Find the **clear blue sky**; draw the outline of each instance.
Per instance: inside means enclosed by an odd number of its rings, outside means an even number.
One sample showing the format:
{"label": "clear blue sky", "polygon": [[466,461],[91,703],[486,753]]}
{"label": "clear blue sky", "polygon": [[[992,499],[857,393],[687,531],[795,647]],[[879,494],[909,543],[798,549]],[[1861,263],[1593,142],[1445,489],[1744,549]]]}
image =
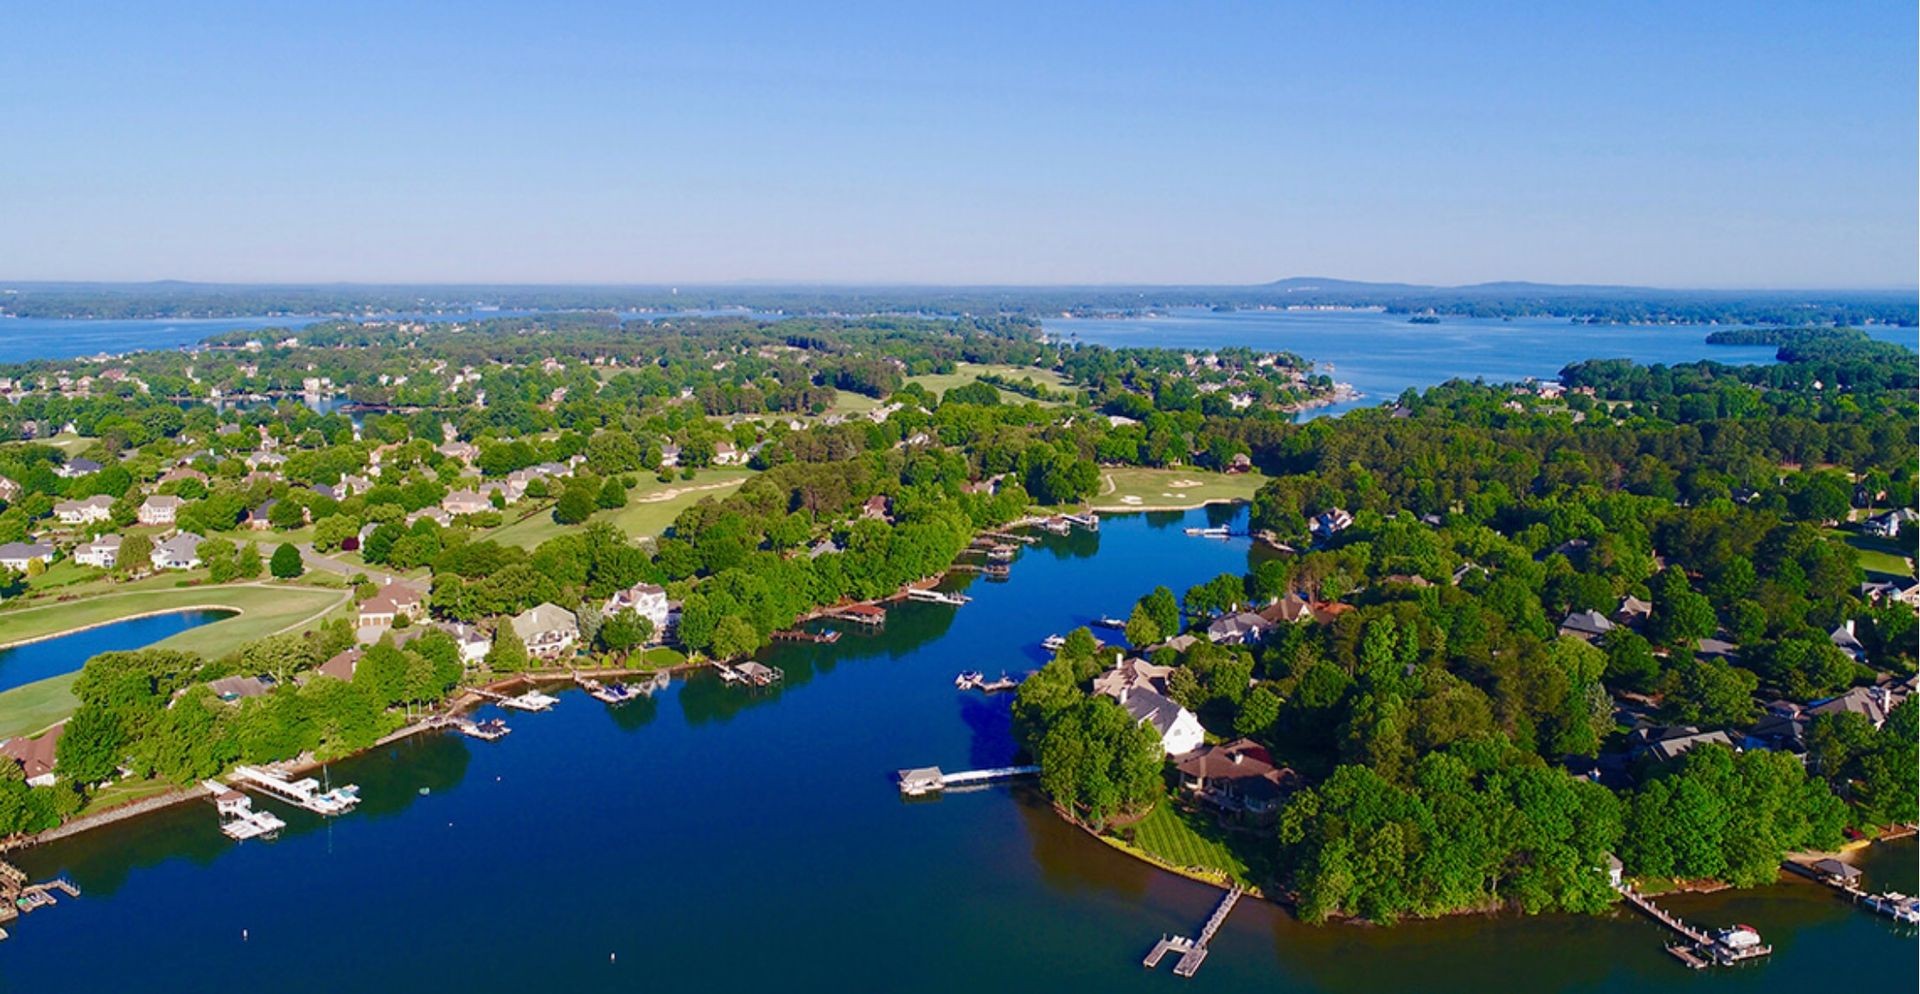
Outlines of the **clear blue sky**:
{"label": "clear blue sky", "polygon": [[671,282],[754,280],[980,283],[1257,282],[1296,274],[1449,283],[1504,279],[1740,287],[1911,287],[1916,273],[1916,18],[1913,0],[1832,4],[1365,3],[921,4],[682,3],[644,11],[621,4],[7,4],[0,70],[0,278],[109,280]]}

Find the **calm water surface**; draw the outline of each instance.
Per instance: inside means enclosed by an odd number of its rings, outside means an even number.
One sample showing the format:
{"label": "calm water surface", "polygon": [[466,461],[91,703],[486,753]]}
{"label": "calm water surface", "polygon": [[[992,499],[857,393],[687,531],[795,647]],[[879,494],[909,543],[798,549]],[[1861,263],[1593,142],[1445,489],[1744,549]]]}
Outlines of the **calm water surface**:
{"label": "calm water surface", "polygon": [[495,744],[425,737],[331,767],[331,779],[361,784],[362,809],[330,824],[275,806],[293,825],[277,843],[231,843],[205,801],[19,855],[32,874],[70,873],[87,894],[21,921],[0,949],[0,987],[23,990],[203,991],[213,986],[283,992],[496,990],[931,991],[1586,991],[1699,990],[1803,992],[1830,988],[1840,961],[1849,985],[1868,990],[1914,989],[1913,941],[1808,884],[1674,901],[1704,923],[1750,922],[1780,949],[1759,968],[1694,976],[1665,957],[1657,928],[1636,917],[1459,919],[1387,929],[1302,926],[1267,904],[1243,902],[1192,985],[1138,964],[1159,934],[1196,930],[1218,894],[1132,861],[1058,821],[1027,787],[1004,787],[907,804],[890,777],[903,765],[995,765],[1011,758],[1007,700],[956,693],[950,681],[962,669],[1023,671],[1040,661],[1039,639],[1102,614],[1119,614],[1155,581],[1178,588],[1249,565],[1249,544],[1185,537],[1181,527],[1238,520],[1240,509],[1107,518],[1101,534],[1054,538],[1023,552],[1008,583],[973,582],[969,606],[901,605],[880,635],[850,635],[834,646],[781,647],[767,658],[787,671],[786,686],[756,695],[699,674],[649,701],[611,710],[573,691],[548,715],[508,715],[514,734]]}
{"label": "calm water surface", "polygon": [[53,638],[0,650],[0,691],[79,670],[87,659],[102,652],[137,649],[193,628],[231,617],[234,612],[218,610],[188,610],[121,621]]}
{"label": "calm water surface", "polygon": [[[1707,346],[1706,337],[1717,328],[1706,326],[1587,325],[1554,318],[1485,319],[1444,317],[1439,325],[1412,325],[1406,316],[1367,311],[1244,311],[1217,313],[1202,309],[1180,309],[1162,317],[1129,319],[1047,319],[1043,324],[1051,335],[1114,347],[1222,348],[1239,347],[1291,352],[1332,367],[1331,375],[1363,393],[1359,400],[1314,410],[1308,416],[1322,416],[1392,400],[1409,388],[1425,388],[1456,378],[1505,382],[1554,377],[1567,364],[1584,359],[1628,357],[1641,364],[1673,364],[1707,359],[1730,364],[1774,363],[1774,346]],[[1870,329],[1875,338],[1915,346],[1916,330],[1886,327]]]}

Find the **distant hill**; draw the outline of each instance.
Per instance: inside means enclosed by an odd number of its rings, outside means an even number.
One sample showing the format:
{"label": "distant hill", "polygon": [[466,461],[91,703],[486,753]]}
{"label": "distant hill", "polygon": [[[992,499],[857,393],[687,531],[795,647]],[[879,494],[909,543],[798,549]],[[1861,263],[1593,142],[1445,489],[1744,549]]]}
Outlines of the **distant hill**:
{"label": "distant hill", "polygon": [[884,313],[1128,316],[1185,308],[1373,307],[1396,313],[1483,317],[1553,317],[1595,323],[1708,323],[1805,326],[1810,325],[1917,324],[1913,291],[1689,290],[1606,285],[1561,285],[1506,281],[1452,287],[1357,281],[1326,277],[1291,277],[1259,285],[965,286],[748,284],[666,285],[358,284],[215,284],[163,281],[144,283],[0,283],[0,314],[20,317],[167,318],[306,315],[338,316],[493,308],[529,310],[680,311],[734,307],[794,314],[866,315]]}

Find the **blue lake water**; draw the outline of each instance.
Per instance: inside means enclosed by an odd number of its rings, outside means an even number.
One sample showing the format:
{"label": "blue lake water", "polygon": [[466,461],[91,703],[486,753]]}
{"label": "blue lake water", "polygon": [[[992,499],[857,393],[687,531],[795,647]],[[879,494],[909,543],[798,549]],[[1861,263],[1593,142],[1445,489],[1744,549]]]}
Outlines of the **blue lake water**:
{"label": "blue lake water", "polygon": [[0,650],[0,691],[78,670],[88,658],[103,652],[138,649],[193,628],[231,617],[234,612],[219,610],[189,610],[120,621],[57,637]]}
{"label": "blue lake water", "polygon": [[[1556,318],[1489,319],[1444,317],[1438,325],[1411,324],[1406,316],[1370,311],[1239,311],[1218,313],[1203,309],[1183,309],[1153,318],[1049,318],[1043,323],[1051,336],[1114,347],[1222,348],[1235,347],[1292,352],[1331,368],[1330,375],[1355,387],[1364,396],[1354,401],[1317,409],[1308,416],[1325,416],[1393,400],[1406,389],[1430,387],[1454,378],[1503,382],[1554,378],[1564,366],[1583,359],[1628,358],[1642,364],[1675,364],[1705,359],[1731,364],[1773,363],[1776,350],[1770,346],[1708,346],[1706,338],[1716,327],[1700,325],[1589,325]],[[1875,338],[1915,346],[1917,329],[1878,327],[1869,330]]]}
{"label": "blue lake water", "polygon": [[1303,926],[1264,902],[1241,902],[1193,982],[1141,969],[1140,958],[1159,935],[1198,929],[1218,893],[1138,863],[1060,821],[1029,786],[1005,787],[905,803],[890,780],[894,769],[933,763],[952,769],[1003,763],[1012,756],[1007,699],[955,691],[957,671],[1018,672],[1038,664],[1040,639],[1103,614],[1120,614],[1154,582],[1182,587],[1249,566],[1250,543],[1186,537],[1183,526],[1244,522],[1244,509],[1219,507],[1182,514],[1108,516],[1099,535],[1056,536],[1022,551],[1008,582],[972,581],[966,607],[901,604],[879,634],[850,634],[834,646],[784,645],[764,657],[787,672],[784,686],[751,693],[699,673],[646,701],[611,710],[572,690],[546,715],[505,714],[515,731],[497,744],[424,736],[330,767],[330,780],[361,785],[363,808],[329,823],[263,800],[291,822],[279,842],[232,843],[217,832],[214,810],[204,800],[10,857],[37,877],[69,872],[86,894],[20,921],[0,949],[0,986],[21,990],[203,991],[214,985],[285,992],[498,990],[607,991],[1296,991],[1300,992],[1828,990],[1837,959],[1861,989],[1911,990],[1916,982],[1912,940],[1807,884],[1674,901],[1704,923],[1751,922],[1780,950],[1759,968],[1695,976],[1666,957],[1658,928],[1636,916],[1461,918],[1389,929]]}

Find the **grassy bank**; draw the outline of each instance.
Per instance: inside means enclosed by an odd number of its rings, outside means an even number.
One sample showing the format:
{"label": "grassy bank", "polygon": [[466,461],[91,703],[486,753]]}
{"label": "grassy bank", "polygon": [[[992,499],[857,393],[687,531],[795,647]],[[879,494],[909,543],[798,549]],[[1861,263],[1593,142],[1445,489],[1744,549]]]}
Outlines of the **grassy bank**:
{"label": "grassy bank", "polygon": [[[908,377],[908,382],[918,383],[939,397],[955,387],[975,382],[983,375],[997,375],[1016,382],[1026,378],[1051,390],[1066,392],[1071,390],[1062,376],[1054,371],[1013,365],[958,363],[955,372]],[[1001,388],[999,392],[1004,402],[1016,404],[1034,402],[1055,406],[1059,401],[1038,401]]]}

